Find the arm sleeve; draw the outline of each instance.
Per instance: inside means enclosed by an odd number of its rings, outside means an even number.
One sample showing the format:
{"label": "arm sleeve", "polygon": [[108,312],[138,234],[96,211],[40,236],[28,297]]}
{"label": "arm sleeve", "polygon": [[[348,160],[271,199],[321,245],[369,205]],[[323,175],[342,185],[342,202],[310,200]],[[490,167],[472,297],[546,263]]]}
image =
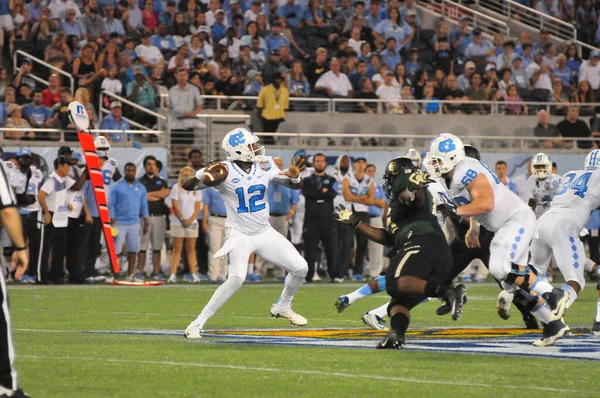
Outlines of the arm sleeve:
{"label": "arm sleeve", "polygon": [[142,192],[141,199],[141,216],[144,218],[150,217],[149,216],[148,204],[147,199],[147,192],[145,188],[144,188]]}

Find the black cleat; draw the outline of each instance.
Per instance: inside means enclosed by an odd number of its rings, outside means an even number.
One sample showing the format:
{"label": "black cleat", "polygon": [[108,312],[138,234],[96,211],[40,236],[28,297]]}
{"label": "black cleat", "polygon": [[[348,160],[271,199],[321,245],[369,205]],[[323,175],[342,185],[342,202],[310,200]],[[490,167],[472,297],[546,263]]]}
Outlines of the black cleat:
{"label": "black cleat", "polygon": [[[439,307],[436,311],[436,313],[438,316],[442,316],[446,315],[451,312],[452,308],[446,303],[443,304],[443,305]],[[463,297],[463,307],[467,302],[467,297],[465,294]]]}
{"label": "black cleat", "polygon": [[394,331],[390,331],[385,337],[384,339],[377,344],[376,349],[402,349],[405,342],[405,335],[399,335]]}
{"label": "black cleat", "polygon": [[[463,308],[466,303],[466,288],[464,284],[460,284],[448,290],[443,298],[446,304],[445,305],[451,310],[447,312],[452,314],[452,319],[456,321],[462,316]],[[438,308],[439,313],[444,311],[440,308]]]}
{"label": "black cleat", "polygon": [[[29,396],[24,393],[22,389],[18,389],[10,392],[12,393],[9,396],[6,392],[1,395],[0,394],[0,398],[10,397],[11,398],[30,398]],[[6,391],[5,389],[2,390]]]}
{"label": "black cleat", "polygon": [[527,329],[539,329],[539,326],[536,318],[530,313],[523,315],[523,320]]}
{"label": "black cleat", "polygon": [[533,342],[533,345],[537,347],[546,347],[554,345],[555,341],[556,341],[562,337],[570,330],[568,326],[561,320],[557,320],[544,325],[542,338]]}
{"label": "black cleat", "polygon": [[542,296],[547,302],[550,307],[552,314],[551,320],[553,321],[560,320],[563,316],[566,310],[566,305],[569,298],[569,293],[566,291],[558,288],[554,288],[551,293],[544,293]]}
{"label": "black cleat", "polygon": [[592,332],[593,335],[596,336],[600,336],[600,322],[596,321],[595,321],[593,325]]}

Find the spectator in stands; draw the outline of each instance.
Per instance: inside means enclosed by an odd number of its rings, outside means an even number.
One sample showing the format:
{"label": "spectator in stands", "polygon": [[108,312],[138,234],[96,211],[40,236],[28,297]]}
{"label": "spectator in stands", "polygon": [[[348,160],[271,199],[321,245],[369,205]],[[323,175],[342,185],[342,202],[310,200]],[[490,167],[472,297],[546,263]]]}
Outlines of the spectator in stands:
{"label": "spectator in stands", "polygon": [[262,69],[266,61],[267,57],[266,50],[261,47],[261,41],[264,42],[263,38],[256,37],[251,38],[251,49],[249,55],[250,60],[254,62],[260,70]]}
{"label": "spectator in stands", "polygon": [[498,89],[498,77],[496,72],[495,63],[489,63],[485,68],[485,73],[482,84],[484,85],[489,95],[490,89]]}
{"label": "spectator in stands", "polygon": [[85,35],[85,29],[81,22],[75,19],[76,13],[74,8],[67,9],[65,14],[65,18],[60,24],[60,28],[63,33],[67,35],[74,35],[78,37],[81,41]]}
{"label": "spectator in stands", "polygon": [[410,79],[406,70],[406,68],[403,64],[399,64],[396,66],[395,75],[395,81],[400,88],[404,85],[412,85],[411,79]]}
{"label": "spectator in stands", "polygon": [[452,113],[459,114],[463,113],[464,108],[461,102],[468,100],[464,93],[461,89],[457,87],[457,77],[452,74],[448,76],[446,82],[446,86],[442,92],[441,99],[448,101],[454,101],[457,103],[447,103],[443,105],[444,113]]}
{"label": "spectator in stands", "polygon": [[507,95],[507,88],[512,84],[512,71],[509,69],[501,69],[498,74],[500,75],[500,79],[498,82],[498,89],[502,97],[506,97]]}
{"label": "spectator in stands", "polygon": [[197,123],[196,115],[203,109],[203,101],[200,95],[200,91],[195,87],[188,83],[188,72],[184,69],[179,69],[176,74],[177,84],[169,89],[169,99],[174,119],[174,128],[184,128],[195,127]]}
{"label": "spectator in stands", "polygon": [[426,70],[420,69],[415,72],[413,80],[413,91],[414,97],[418,100],[423,99],[425,86],[428,80],[428,74]]}
{"label": "spectator in stands", "polygon": [[[588,124],[584,121],[579,119],[579,112],[580,108],[577,106],[571,106],[568,110],[567,114],[564,120],[557,124],[557,128],[563,138],[591,138],[591,132]],[[581,149],[586,149],[597,148],[596,142],[592,141],[577,141],[577,147]],[[565,147],[569,148],[573,148],[573,141],[565,142]]]}
{"label": "spectator in stands", "polygon": [[99,38],[104,38],[107,36],[107,32],[104,20],[98,12],[97,5],[97,0],[89,0],[85,9],[85,13],[79,19],[86,29],[85,39],[89,41]]}
{"label": "spectator in stands", "polygon": [[106,31],[108,36],[115,39],[119,40],[121,43],[125,35],[125,30],[123,25],[120,20],[115,18],[115,13],[113,5],[109,4],[104,7],[104,22]]}
{"label": "spectator in stands", "polygon": [[557,51],[556,47],[553,43],[549,43],[545,46],[544,51],[544,55],[542,63],[548,66],[549,66],[553,71],[556,66],[557,62]]}
{"label": "spectator in stands", "polygon": [[[212,27],[216,21],[216,15],[217,11],[221,10],[221,4],[219,0],[210,0],[208,3],[208,10],[204,13],[205,17],[206,24],[208,27]],[[224,14],[224,10],[222,10],[223,12]]]}
{"label": "spectator in stands", "polygon": [[465,64],[464,73],[461,75],[457,77],[457,88],[462,90],[464,91],[470,86],[472,77],[475,72],[475,63],[471,61],[470,61]]}
{"label": "spectator in stands", "polygon": [[318,79],[328,71],[329,67],[327,63],[327,51],[324,47],[319,47],[316,52],[316,57],[314,61],[310,62],[307,68],[306,75],[308,79],[311,86],[314,86]]}
{"label": "spectator in stands", "polygon": [[12,87],[16,89],[23,84],[29,85],[31,89],[34,90],[37,88],[36,84],[36,80],[31,76],[32,66],[32,62],[30,58],[25,58],[22,63],[17,73],[13,79],[12,83]]}
{"label": "spectator in stands", "polygon": [[583,61],[579,70],[579,81],[587,80],[591,87],[596,93],[600,88],[600,51],[595,50],[590,53],[590,57],[587,61]]}
{"label": "spectator in stands", "polygon": [[323,12],[319,6],[319,0],[309,0],[308,7],[304,10],[303,19],[304,17],[304,22],[307,26],[312,27],[320,28],[325,26],[325,23],[323,19]]}
{"label": "spectator in stands", "polygon": [[226,30],[226,36],[219,41],[219,45],[226,47],[230,58],[233,59],[237,58],[239,55],[239,49],[241,45],[240,40],[236,36],[236,31],[235,27],[228,27]]}
{"label": "spectator in stands", "polygon": [[533,51],[534,55],[537,51],[542,51],[544,50],[546,45],[551,42],[550,35],[549,31],[545,29],[542,29],[539,34],[539,41],[534,44],[533,45]]}
{"label": "spectator in stands", "polygon": [[424,89],[423,94],[423,99],[427,101],[422,104],[423,112],[428,114],[435,113],[439,113],[440,107],[439,99],[435,95],[435,88],[433,82],[427,82]]}
{"label": "spectator in stands", "polygon": [[406,71],[409,76],[414,76],[416,71],[422,68],[421,64],[419,60],[419,56],[418,49],[414,48],[411,48],[409,53],[407,62],[405,62]]}
{"label": "spectator in stands", "polygon": [[[292,65],[291,72],[288,77],[288,84],[287,84],[290,96],[295,97],[308,97],[310,93],[310,87],[307,79],[303,71],[303,64],[299,61],[295,61]],[[366,66],[364,66],[364,70],[366,70]]]}
{"label": "spectator in stands", "polygon": [[380,5],[379,2],[372,2],[369,7],[368,15],[366,17],[367,22],[369,27],[374,28],[383,20],[381,13]]}
{"label": "spectator in stands", "polygon": [[548,92],[541,95],[548,97],[552,89],[552,84],[553,72],[551,68],[546,65],[542,65],[543,57],[543,51],[536,51],[534,59],[534,63],[530,64],[526,70],[532,85],[535,89],[544,90]]}
{"label": "spectator in stands", "polygon": [[233,61],[232,65],[232,69],[234,76],[238,76],[242,78],[245,78],[249,70],[258,70],[259,68],[257,64],[250,60],[250,51],[248,47],[244,47],[240,52],[239,57]]}
{"label": "spectator in stands", "polygon": [[350,35],[350,39],[348,41],[348,45],[355,51],[359,54],[361,53],[361,45],[366,42],[364,40],[360,40],[360,29],[356,28],[352,28]]}
{"label": "spectator in stands", "polygon": [[51,128],[56,120],[49,108],[43,105],[44,96],[41,90],[37,89],[33,92],[33,102],[24,107],[22,112],[23,116],[33,128]]}
{"label": "spectator in stands", "polygon": [[396,47],[396,40],[393,36],[386,39],[386,49],[380,53],[381,61],[387,64],[390,70],[395,70],[396,66],[401,63],[401,58],[399,53]]}
{"label": "spectator in stands", "polygon": [[350,74],[349,79],[352,85],[354,92],[357,93],[361,90],[361,79],[367,75],[367,63],[364,61],[359,61],[356,70]]}
{"label": "spectator in stands", "polygon": [[94,96],[96,91],[95,89],[98,79],[104,78],[106,75],[106,70],[100,67],[96,62],[96,57],[94,47],[87,43],[82,49],[80,54],[77,59],[74,60],[73,65],[73,75],[79,79],[78,86],[87,88],[92,96]]}
{"label": "spectator in stands", "polygon": [[95,129],[96,127],[96,122],[97,118],[95,110],[93,105],[91,102],[91,97],[89,91],[85,88],[81,87],[76,90],[74,100],[80,102],[84,107],[87,111],[90,123],[90,128]]}
{"label": "spectator in stands", "polygon": [[145,0],[144,7],[141,13],[142,15],[142,23],[145,28],[147,32],[146,33],[154,32],[156,30],[158,23],[158,18],[157,14],[154,10],[154,0]]}
{"label": "spectator in stands", "polygon": [[521,32],[520,37],[519,43],[520,44],[515,47],[515,53],[520,56],[524,56],[524,47],[527,43],[528,44],[532,45],[533,44],[530,37],[528,32],[524,30],[524,31]]}
{"label": "spectator in stands", "polygon": [[321,76],[317,81],[315,85],[315,89],[331,98],[347,98],[351,96],[352,91],[352,87],[346,75],[340,72],[340,63],[337,58],[333,58],[330,63],[330,70]]}
{"label": "spectator in stands", "polygon": [[4,98],[4,93],[7,87],[9,87],[11,82],[9,78],[8,77],[8,73],[6,68],[0,67],[0,98]]}
{"label": "spectator in stands", "polygon": [[50,9],[52,20],[61,20],[65,19],[66,11],[71,8],[75,10],[77,19],[81,18],[81,13],[77,4],[74,0],[52,0],[48,5],[49,11]]}
{"label": "spectator in stands", "polygon": [[252,47],[252,39],[256,37],[259,42],[259,47],[265,54],[268,50],[265,40],[261,37],[257,36],[258,29],[256,21],[249,21],[246,26],[246,33],[241,39],[241,44],[246,45]]}
{"label": "spectator in stands", "polygon": [[440,38],[436,43],[436,50],[432,61],[432,65],[437,69],[443,70],[445,74],[450,74],[454,72],[454,56],[448,42],[447,38]]}
{"label": "spectator in stands", "polygon": [[[137,65],[132,68],[135,78],[135,80],[127,84],[126,91],[127,98],[131,101],[145,108],[152,110],[156,109],[157,103],[157,96],[150,79],[148,76],[144,76],[141,66]],[[135,108],[134,113],[138,118],[143,117],[143,113]]]}
{"label": "spectator in stands", "polygon": [[112,40],[107,42],[103,52],[98,56],[97,63],[99,68],[103,68],[107,70],[111,67],[119,67],[119,60],[120,54],[117,45],[115,41]]}
{"label": "spectator in stands", "polygon": [[483,35],[481,29],[475,28],[472,33],[472,41],[467,47],[465,51],[465,56],[476,64],[486,64],[489,62],[495,62],[495,58],[496,50],[491,42],[483,38]]}
{"label": "spectator in stands", "polygon": [[140,216],[143,220],[141,235],[148,235],[149,225],[149,217],[147,195],[145,187],[136,179],[136,165],[130,162],[125,165],[124,169],[125,173],[125,177],[111,187],[111,199],[108,204],[111,218],[111,224],[118,232],[115,241],[115,245],[117,256],[121,253],[124,243],[128,253],[128,281],[133,281],[144,282],[143,270],[146,264],[138,264],[138,272],[135,274],[135,267],[140,247]]}
{"label": "spectator in stands", "polygon": [[[164,23],[171,30],[175,22],[176,15],[178,14],[177,9],[177,5],[175,1],[170,0],[166,2],[166,11],[159,15],[159,23]],[[170,32],[173,33],[172,29]]]}
{"label": "spectator in stands", "polygon": [[[378,100],[378,97],[374,91],[372,81],[367,77],[362,77],[360,81],[360,90],[356,96],[357,99],[374,100]],[[359,102],[357,111],[371,114],[373,113],[377,113],[378,104],[375,102]]]}
{"label": "spectator in stands", "polygon": [[510,180],[507,175],[508,171],[507,163],[503,160],[498,160],[495,165],[495,172],[497,176],[501,183],[509,188],[512,192],[517,193],[517,187],[515,183]]}
{"label": "spectator in stands", "polygon": [[153,35],[150,42],[151,46],[159,49],[165,59],[169,59],[177,50],[174,40],[172,36],[168,34],[167,26],[163,23],[159,23],[157,29],[157,34]]}
{"label": "spectator in stands", "polygon": [[285,65],[280,59],[280,53],[278,49],[273,49],[275,50],[271,50],[269,58],[267,62],[263,65],[262,72],[263,80],[265,84],[270,84],[273,80],[274,73],[280,70],[279,69]]}
{"label": "spectator in stands", "polygon": [[537,115],[538,124],[534,127],[533,131],[535,137],[556,137],[556,139],[551,139],[540,142],[540,147],[548,149],[555,148],[559,148],[563,147],[567,143],[563,142],[561,135],[556,125],[549,123],[549,115],[546,110],[540,110]]}
{"label": "spectator in stands", "polygon": [[103,90],[117,95],[121,95],[123,90],[123,86],[122,82],[118,77],[118,71],[117,67],[113,66],[108,69],[108,76],[102,81],[101,88]]}
{"label": "spectator in stands", "polygon": [[216,51],[215,50],[215,55],[213,59],[208,63],[208,68],[211,75],[214,79],[218,79],[220,70],[223,67],[229,67],[231,61],[229,57],[227,49],[223,47],[218,47]]}
{"label": "spectator in stands", "polygon": [[575,44],[569,44],[566,50],[565,49],[565,54],[567,58],[567,65],[574,73],[574,77],[577,77],[581,66],[583,61],[579,55],[577,47]]}
{"label": "spectator in stands", "polygon": [[564,87],[566,87],[572,90],[573,89],[572,82],[573,71],[567,66],[567,59],[565,55],[561,53],[557,57],[557,63],[554,69],[554,73],[556,78],[560,79]]}
{"label": "spectator in stands", "polygon": [[127,0],[127,6],[126,11],[121,13],[121,21],[128,33],[139,32],[144,29],[144,25],[142,21],[142,12],[138,6],[137,0]]}
{"label": "spectator in stands", "polygon": [[[250,7],[244,14],[244,20],[247,24],[250,22],[255,22],[258,18],[258,16],[261,12],[261,5],[262,7],[261,1],[255,0],[253,2],[252,0]],[[247,8],[247,3],[246,6]]]}
{"label": "spectator in stands", "polygon": [[530,89],[530,83],[529,76],[526,70],[522,67],[523,64],[521,56],[517,56],[513,61],[511,70],[512,74],[511,79],[511,83],[516,84],[518,88],[526,89]]}
{"label": "spectator in stands", "polygon": [[441,97],[442,92],[446,86],[446,75],[444,71],[440,69],[435,69],[434,75],[434,79],[432,81],[433,86],[435,90],[435,96],[439,98]]}
{"label": "spectator in stands", "polygon": [[517,86],[513,84],[507,88],[507,94],[504,98],[504,101],[508,103],[505,108],[506,114],[514,115],[518,115],[522,114],[527,115],[528,113],[528,109],[521,98],[518,94]]}
{"label": "spectator in stands", "polygon": [[26,4],[26,7],[28,15],[28,21],[30,25],[31,25],[39,21],[41,15],[41,11],[44,6],[41,0],[32,0],[32,1]]}
{"label": "spectator in stands", "polygon": [[372,76],[371,79],[376,89],[382,84],[383,84],[385,72],[389,71],[389,68],[386,62],[380,64],[378,68],[377,73]]}
{"label": "spectator in stands", "polygon": [[[262,118],[263,130],[266,132],[276,132],[278,127],[281,122],[285,121],[285,112],[289,107],[289,92],[286,86],[282,84],[282,76],[281,72],[277,71],[272,74],[272,83],[264,86],[259,95],[256,107],[260,112]],[[268,136],[263,138],[265,143],[274,143],[273,137]]]}
{"label": "spectator in stands", "polygon": [[73,53],[67,43],[67,38],[63,32],[59,32],[52,38],[50,46],[48,46],[44,52],[44,60],[47,62],[60,69],[64,69],[68,67],[71,62],[73,58]]}
{"label": "spectator in stands", "polygon": [[67,48],[69,49],[71,56],[71,58],[77,58],[80,52],[80,41],[76,36],[72,35],[66,37],[65,41],[66,41]]}
{"label": "spectator in stands", "polygon": [[43,103],[45,107],[52,108],[55,104],[59,103],[61,99],[61,95],[60,78],[57,74],[51,74],[48,80],[49,84],[47,89],[43,90],[43,96],[44,98]]}
{"label": "spectator in stands", "polygon": [[457,28],[450,33],[450,40],[451,48],[457,56],[464,56],[466,50],[468,46],[472,40],[472,36],[469,31],[468,20],[468,16],[462,15],[459,19],[459,24]]}
{"label": "spectator in stands", "polygon": [[349,20],[351,20],[354,15],[354,11],[351,4],[351,0],[339,0],[339,6],[336,11],[337,11],[339,20],[339,26],[344,27]]}
{"label": "spectator in stands", "polygon": [[595,102],[594,98],[594,94],[590,86],[590,83],[586,80],[580,80],[577,89],[573,94],[571,102],[579,104],[580,109],[579,110],[581,115],[590,115],[594,114],[593,107],[591,106],[586,106],[583,104]]}
{"label": "spectator in stands", "polygon": [[192,61],[196,58],[202,58],[203,60],[207,60],[210,58],[205,50],[205,43],[200,35],[197,34],[192,36],[189,48],[189,57]]}
{"label": "spectator in stands", "polygon": [[438,23],[437,29],[435,35],[431,38],[429,42],[430,46],[435,50],[433,51],[439,51],[439,40],[445,40],[448,44],[449,36],[449,27],[447,22],[442,21]]}
{"label": "spectator in stands", "polygon": [[594,35],[596,31],[597,27],[598,18],[597,14],[597,10],[593,6],[591,0],[583,0],[582,4],[581,4],[577,10],[577,39],[586,43],[590,43],[594,42]]}
{"label": "spectator in stands", "polygon": [[563,84],[560,79],[556,78],[553,83],[553,90],[551,98],[551,102],[559,103],[564,105],[555,105],[551,107],[551,113],[554,115],[565,115],[569,101],[568,97],[563,89]]}
{"label": "spectator in stands", "polygon": [[151,44],[151,34],[147,32],[141,34],[141,44],[136,47],[135,51],[138,57],[142,63],[144,67],[151,68],[155,67],[159,63],[166,63],[162,54],[159,48]]}
{"label": "spectator in stands", "polygon": [[[26,120],[22,118],[22,111],[23,107],[15,103],[8,105],[7,111],[8,117],[3,123],[3,127],[7,128],[11,128],[26,129],[31,128],[30,124]],[[35,140],[36,137],[34,132],[30,131],[5,131],[3,136],[7,139],[16,140]]]}
{"label": "spectator in stands", "polygon": [[[38,41],[51,39],[53,34],[59,30],[59,24],[51,18],[50,9],[46,7],[42,7],[39,21],[33,24],[30,34],[30,40],[34,41]],[[53,0],[57,2],[63,2],[60,0]],[[4,44],[0,41],[0,46]],[[76,10],[78,13],[78,7]]]}
{"label": "spectator in stands", "polygon": [[[59,129],[64,130],[73,129],[74,127],[70,120],[69,113],[68,105],[73,101],[73,94],[69,88],[62,88],[60,94],[61,101],[53,108],[54,112],[57,117],[59,121]],[[64,137],[69,137],[66,133]]]}
{"label": "spectator in stands", "polygon": [[[131,128],[129,124],[126,120],[122,118],[122,107],[121,103],[117,101],[110,102],[110,110],[111,114],[105,117],[102,121],[100,125],[100,130],[130,130]],[[114,143],[125,142],[127,139],[124,134],[117,133],[111,132],[113,133],[101,133],[111,142],[116,142]],[[132,137],[130,134],[129,136],[130,140]]]}
{"label": "spectator in stands", "polygon": [[393,85],[392,82],[394,78],[394,73],[389,70],[385,72],[383,84],[382,84],[377,88],[376,93],[377,97],[380,99],[390,100],[383,103],[388,113],[400,114],[404,113],[402,104],[399,103],[398,100],[402,99],[399,87]]}
{"label": "spectator in stands", "polygon": [[526,69],[530,64],[534,63],[534,55],[533,48],[532,44],[528,43],[523,46],[523,55],[521,55],[522,60],[523,64],[523,68]]}
{"label": "spectator in stands", "polygon": [[20,105],[25,105],[31,103],[33,99],[32,98],[32,92],[31,87],[25,84],[23,84],[18,87],[18,96],[17,103]]}
{"label": "spectator in stands", "polygon": [[217,43],[225,37],[226,35],[227,26],[225,20],[225,14],[224,10],[220,9],[215,12],[215,21],[213,25],[212,23],[211,30],[211,37],[213,41]]}
{"label": "spectator in stands", "polygon": [[278,50],[283,45],[290,46],[290,42],[282,33],[281,23],[277,21],[277,22],[273,23],[271,27],[271,34],[267,37],[265,39],[266,44],[269,51]]}
{"label": "spectator in stands", "polygon": [[167,67],[167,72],[172,73],[176,72],[176,70],[181,68],[185,69],[189,71],[190,69],[189,48],[188,44],[183,44],[178,50],[176,54],[170,58]]}
{"label": "spectator in stands", "polygon": [[397,51],[402,51],[404,46],[409,44],[414,37],[415,34],[413,30],[400,16],[398,9],[392,8],[394,9],[390,9],[390,17],[380,22],[378,25],[373,28],[373,35],[375,36],[376,44],[379,46],[386,42],[386,47],[390,37],[396,39]]}
{"label": "spectator in stands", "polygon": [[[414,25],[419,30],[421,25],[420,10],[415,6],[415,0],[404,0],[404,6],[400,10],[400,12],[402,19],[412,26]],[[414,18],[414,21],[411,21],[411,18]]]}
{"label": "spectator in stands", "polygon": [[[476,72],[471,76],[471,84],[465,91],[465,95],[468,96],[471,101],[486,101],[488,98],[488,93],[482,85],[482,77],[480,73]],[[488,111],[484,105],[478,104],[480,105],[471,105],[471,114],[487,114]]]}
{"label": "spectator in stands", "polygon": [[560,19],[561,15],[557,2],[555,2],[552,0],[539,0],[536,7],[537,11],[539,11],[552,17]]}
{"label": "spectator in stands", "polygon": [[254,96],[258,96],[260,92],[264,86],[261,72],[257,70],[252,69],[247,72],[246,79],[246,84],[243,95]]}
{"label": "spectator in stands", "polygon": [[504,44],[504,52],[497,56],[496,65],[496,69],[499,70],[506,68],[510,68],[513,64],[514,59],[518,56],[514,51],[515,45],[513,41],[506,41]]}
{"label": "spectator in stands", "polygon": [[592,135],[594,137],[600,137],[600,118],[595,118],[591,127]]}

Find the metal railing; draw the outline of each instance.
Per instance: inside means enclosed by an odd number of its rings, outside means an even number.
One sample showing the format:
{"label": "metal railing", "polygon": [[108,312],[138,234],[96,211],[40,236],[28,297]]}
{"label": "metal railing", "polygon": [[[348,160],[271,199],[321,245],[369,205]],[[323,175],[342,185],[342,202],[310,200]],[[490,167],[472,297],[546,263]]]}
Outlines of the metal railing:
{"label": "metal railing", "polygon": [[[291,146],[299,148],[321,150],[357,150],[357,143],[362,146],[375,147],[379,150],[393,150],[399,147],[408,148],[423,148],[428,146],[431,140],[437,137],[437,135],[425,134],[421,135],[413,134],[397,134],[329,133],[317,133],[255,132],[256,135],[263,137],[267,136],[276,138],[276,144],[266,146],[270,148],[285,148]],[[498,152],[538,152],[542,148],[553,153],[588,153],[600,139],[596,137],[588,138],[575,138],[519,136],[494,136],[464,135],[460,137],[464,142],[475,146],[480,149]],[[584,148],[589,141],[590,148]]]}
{"label": "metal railing", "polygon": [[550,34],[560,39],[567,40],[577,40],[577,30],[575,26],[559,19],[543,13],[533,8],[525,6],[513,0],[476,0],[476,4],[477,8],[485,12],[491,11],[501,15],[508,19],[520,22],[538,31],[543,29],[548,30]]}
{"label": "metal railing", "polygon": [[475,28],[480,28],[483,32],[488,34],[492,37],[498,33],[503,34],[505,38],[510,37],[510,28],[505,22],[470,8],[464,6],[454,1],[448,0],[442,0],[440,11],[442,17],[447,18],[455,22],[462,16],[466,16],[468,19],[469,25]]}
{"label": "metal railing", "polygon": [[[13,54],[13,67],[15,72],[19,70],[18,59],[18,55],[20,55],[24,58],[29,58],[34,62],[39,64],[69,79],[71,92],[74,93],[75,82],[73,75],[48,63],[21,50],[16,50]],[[47,86],[50,85],[48,81],[35,75],[31,73],[29,76],[35,80]]]}
{"label": "metal railing", "polygon": [[[388,106],[385,104],[395,103],[406,105],[421,105],[419,114],[430,114],[435,113],[439,114],[454,113],[451,111],[445,113],[443,105],[470,107],[477,105],[481,105],[487,110],[487,114],[498,115],[507,114],[505,110],[509,109],[508,114],[512,114],[509,110],[519,105],[524,105],[528,107],[533,107],[537,111],[544,109],[552,114],[557,107],[561,107],[566,108],[572,106],[593,110],[592,109],[600,106],[600,102],[588,103],[566,103],[531,101],[514,102],[502,101],[475,101],[453,100],[437,100],[373,99],[343,98],[323,98],[289,97],[290,105],[296,103],[318,104],[318,106],[307,108],[307,111],[318,112],[338,112],[341,104],[354,105],[350,108],[341,111],[343,112],[352,111],[356,113],[361,113],[360,103],[370,104],[369,103],[377,104],[377,113],[384,113]],[[224,110],[221,105],[222,101],[248,100],[255,101],[259,97],[253,96],[211,96],[205,95],[201,97],[205,100],[214,99],[217,110]],[[440,105],[437,112],[423,112],[423,105],[433,104],[434,103]],[[319,106],[327,108],[321,110]]]}
{"label": "metal railing", "polygon": [[[3,143],[9,144],[12,143],[25,143],[29,146],[47,146],[49,141],[51,142],[59,144],[76,141],[77,140],[67,141],[65,139],[65,134],[75,134],[76,130],[67,130],[52,128],[10,128],[2,127],[0,130],[0,137]],[[40,140],[36,139],[32,140],[28,139],[16,139],[6,138],[4,132],[14,132],[52,133],[58,133],[60,138],[57,140]],[[86,133],[97,134],[117,134],[121,135],[128,134],[135,135],[150,134],[159,135],[163,132],[155,130],[121,130],[99,129],[89,129]],[[119,142],[111,142],[111,146],[118,147],[124,147],[132,145],[123,139]]]}

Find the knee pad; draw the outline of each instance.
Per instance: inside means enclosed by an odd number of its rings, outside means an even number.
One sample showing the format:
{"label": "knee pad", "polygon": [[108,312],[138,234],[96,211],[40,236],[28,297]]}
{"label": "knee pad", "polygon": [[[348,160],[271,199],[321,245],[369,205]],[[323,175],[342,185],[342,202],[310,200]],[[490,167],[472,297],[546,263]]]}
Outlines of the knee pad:
{"label": "knee pad", "polygon": [[292,275],[303,278],[307,276],[308,270],[308,265],[306,261],[302,256],[298,255],[296,259],[295,263],[297,270],[291,272]]}
{"label": "knee pad", "polygon": [[529,273],[531,270],[529,266],[525,266],[525,270],[520,270],[518,264],[511,263],[511,270],[504,280],[507,283],[511,284],[515,284],[516,279],[520,277],[524,277],[524,281],[518,286],[528,289],[530,276]]}

